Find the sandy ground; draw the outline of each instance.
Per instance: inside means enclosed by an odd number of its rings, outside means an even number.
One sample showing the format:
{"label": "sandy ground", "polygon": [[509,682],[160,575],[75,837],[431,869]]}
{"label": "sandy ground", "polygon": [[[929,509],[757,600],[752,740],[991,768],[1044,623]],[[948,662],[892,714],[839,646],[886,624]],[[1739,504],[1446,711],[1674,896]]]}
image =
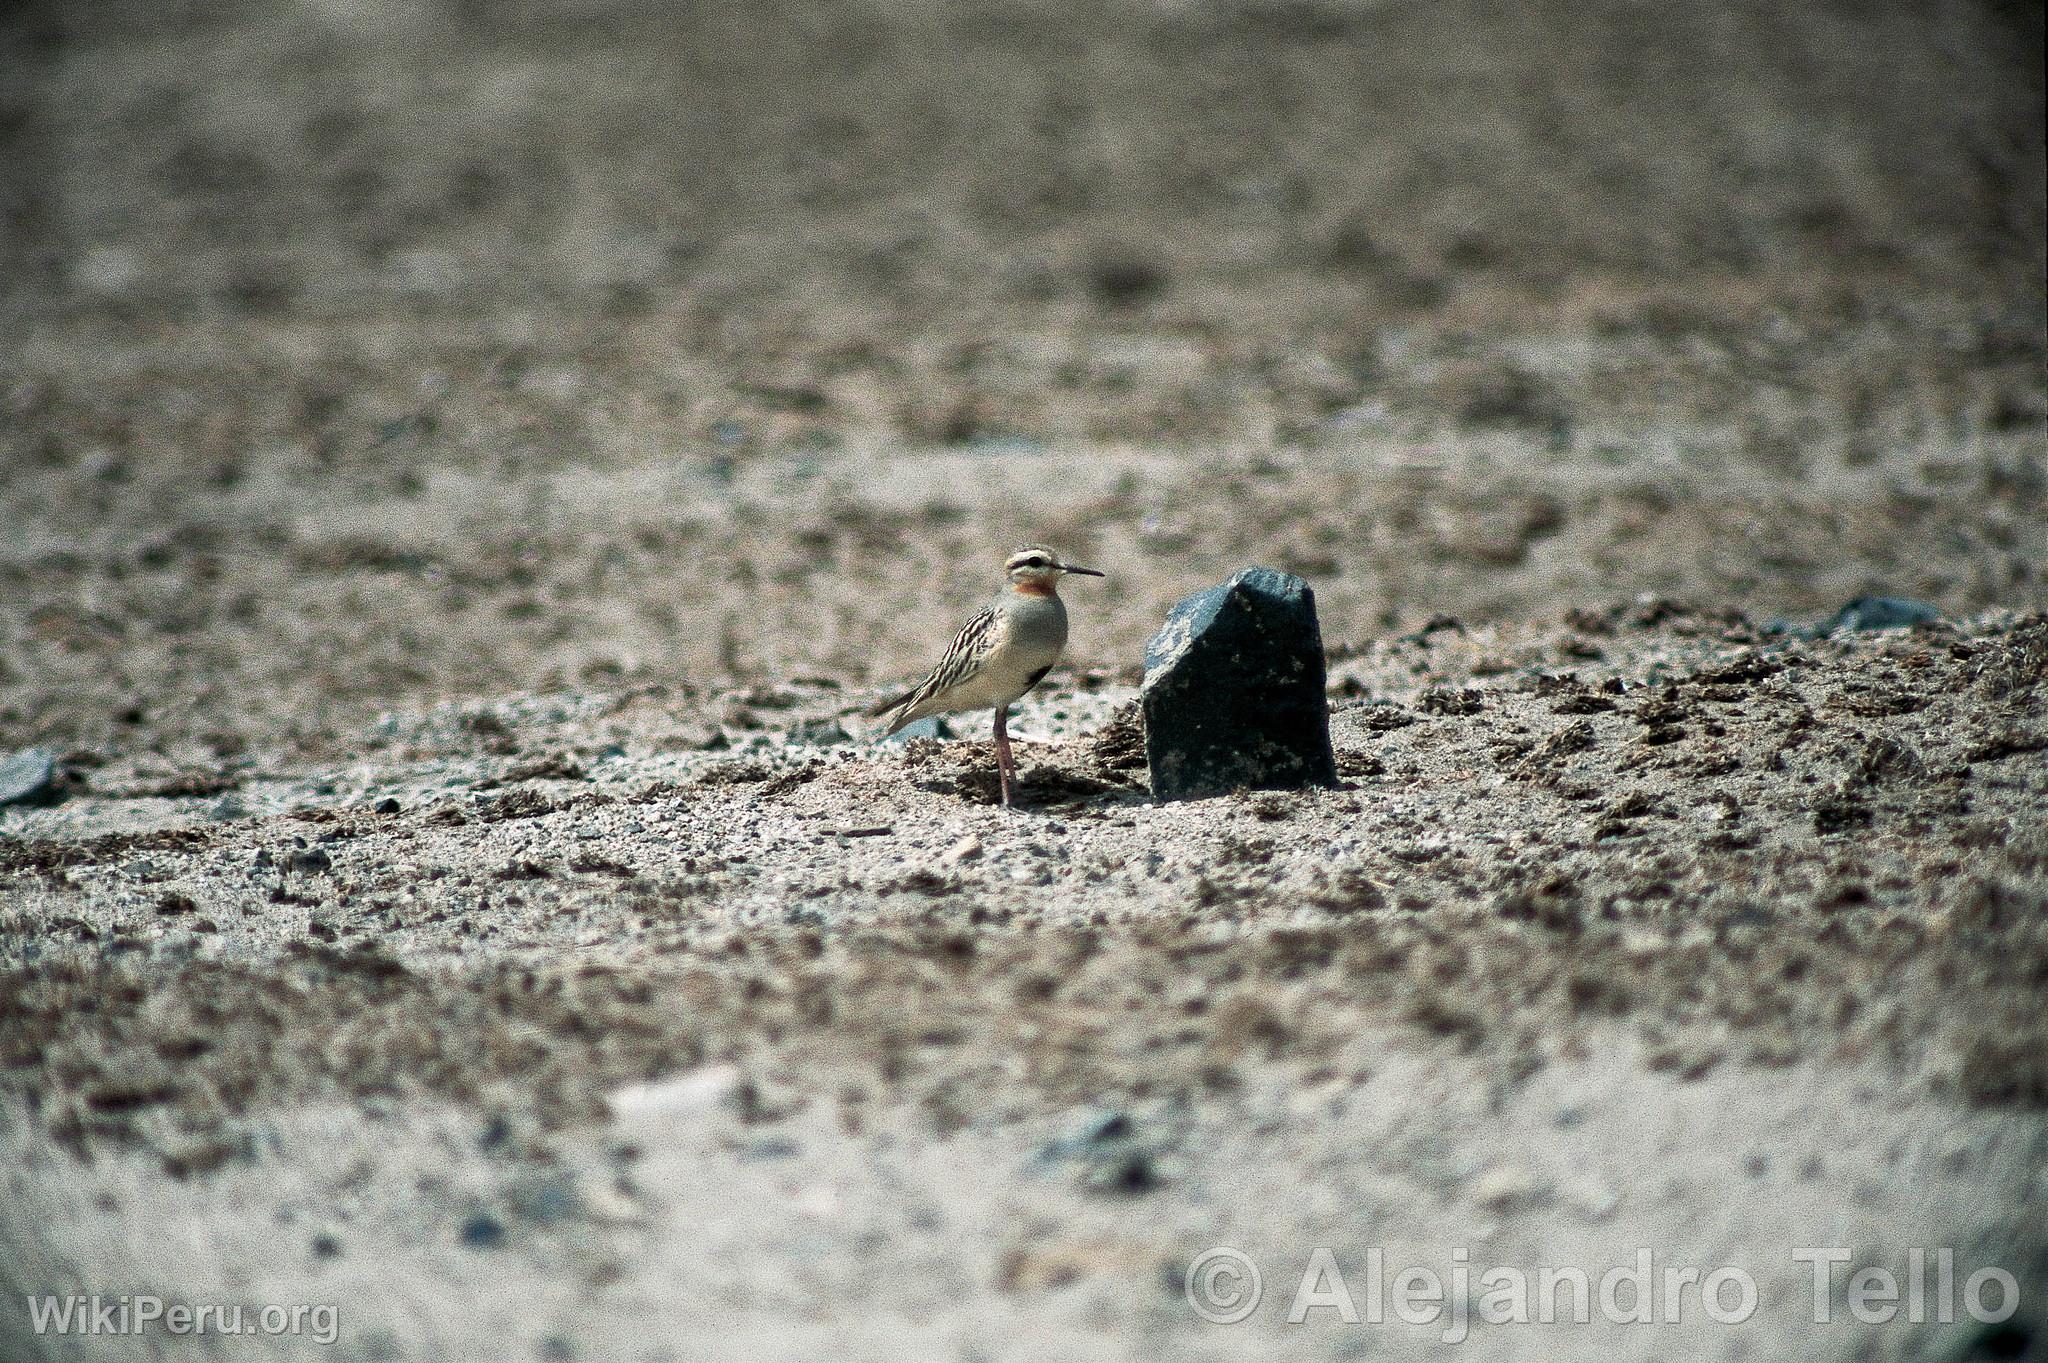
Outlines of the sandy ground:
{"label": "sandy ground", "polygon": [[[0,1358],[1298,1358],[1435,1356],[1450,1322],[1402,1324],[1391,1280],[1426,1267],[1471,1314],[1470,1357],[1962,1359],[2038,1352],[2048,1274],[2048,469],[2040,14],[2024,7],[1222,4],[690,8],[255,4],[9,11],[0,182],[0,750],[54,749],[65,799],[0,812]],[[1155,805],[1145,797],[1135,663],[1171,601],[1255,562],[1303,574],[1320,601],[1342,789]],[[1000,809],[981,716],[946,743],[876,744],[859,711],[928,664],[1014,543],[1039,538],[1112,575],[1070,585],[1070,659],[1017,713],[1027,805]],[[334,1339],[38,1335],[28,1296],[333,1307]],[[1485,1270],[1625,1267],[1654,1254],[1656,1325],[1481,1323]],[[2021,1306],[2004,1324],[1856,1320],[1847,1278],[1939,1251],[2014,1275]],[[1241,1323],[1205,1322],[1185,1290],[1190,1264],[1226,1245],[1260,1267],[1265,1297]],[[1286,1318],[1317,1248],[1341,1269],[1362,1315],[1381,1264],[1388,1321]],[[1926,599],[1943,618],[1899,632],[1803,631],[1867,591]],[[1663,1283],[1666,1268],[1748,1274],[1756,1307],[1731,1325]],[[1800,1246],[1846,1249],[1823,1326]]]}

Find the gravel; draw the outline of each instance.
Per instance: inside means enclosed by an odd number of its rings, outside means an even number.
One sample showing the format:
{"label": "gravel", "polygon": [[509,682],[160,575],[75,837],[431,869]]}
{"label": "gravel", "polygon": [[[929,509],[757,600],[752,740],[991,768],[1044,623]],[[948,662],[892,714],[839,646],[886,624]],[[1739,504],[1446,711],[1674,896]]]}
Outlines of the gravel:
{"label": "gravel", "polygon": [[[188,13],[119,5],[24,11],[11,25],[0,316],[0,740],[60,802],[0,804],[0,1358],[68,1358],[22,1316],[29,1292],[336,1306],[339,1337],[265,1339],[268,1356],[331,1359],[1441,1357],[1443,1327],[1284,1320],[1319,1248],[1366,1303],[1368,1268],[1504,1266],[1742,1268],[1760,1288],[1750,1320],[1476,1328],[1461,1357],[1910,1359],[2039,1341],[2047,1167],[2048,633],[2040,22],[2029,6],[1266,5],[704,8],[683,31],[669,6],[287,8],[225,1]],[[1313,587],[1337,785],[1156,802],[1149,791],[1140,659],[1172,605],[1254,563]],[[1028,808],[1002,809],[983,727],[873,743],[863,706],[926,666],[1013,544],[1034,539],[1115,574],[1075,610],[1068,657],[1014,718]],[[1902,1276],[1916,1247],[2015,1272],[2029,1294],[2005,1336],[1811,1319],[1812,1275],[1790,1248],[1831,1245]],[[1262,1269],[1266,1299],[1239,1325],[1206,1324],[1185,1295],[1190,1266],[1226,1246]],[[173,1346],[153,1335],[96,1337],[95,1356],[154,1358]]]}

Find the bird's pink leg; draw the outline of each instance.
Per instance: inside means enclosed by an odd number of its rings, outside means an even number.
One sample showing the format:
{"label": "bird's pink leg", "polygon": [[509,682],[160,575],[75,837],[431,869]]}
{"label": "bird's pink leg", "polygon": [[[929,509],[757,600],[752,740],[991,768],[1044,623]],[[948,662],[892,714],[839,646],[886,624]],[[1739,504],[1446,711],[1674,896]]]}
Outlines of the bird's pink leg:
{"label": "bird's pink leg", "polygon": [[999,771],[1002,804],[1007,807],[1012,803],[1012,796],[1014,765],[1006,730],[1006,719],[1007,705],[995,709],[993,733]]}

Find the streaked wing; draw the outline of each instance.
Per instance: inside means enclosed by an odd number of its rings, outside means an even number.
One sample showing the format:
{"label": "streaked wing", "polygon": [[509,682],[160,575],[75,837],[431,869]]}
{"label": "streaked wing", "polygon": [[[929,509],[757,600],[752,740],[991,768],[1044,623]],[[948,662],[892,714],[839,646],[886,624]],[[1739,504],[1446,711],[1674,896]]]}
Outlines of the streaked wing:
{"label": "streaked wing", "polygon": [[963,682],[978,670],[995,644],[999,617],[992,606],[980,612],[963,626],[939,663],[918,690],[922,695],[935,696]]}
{"label": "streaked wing", "polygon": [[999,621],[996,610],[992,607],[979,612],[962,627],[941,659],[928,676],[907,694],[877,707],[873,714],[893,710],[907,713],[965,681],[977,671],[996,643]]}

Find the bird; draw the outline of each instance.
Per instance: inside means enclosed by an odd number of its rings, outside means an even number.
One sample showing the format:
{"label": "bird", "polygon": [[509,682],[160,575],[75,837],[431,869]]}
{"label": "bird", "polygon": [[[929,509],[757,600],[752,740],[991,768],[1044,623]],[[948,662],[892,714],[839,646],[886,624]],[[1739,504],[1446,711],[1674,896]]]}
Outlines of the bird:
{"label": "bird", "polygon": [[1101,571],[1067,563],[1044,545],[1027,545],[1012,552],[1004,562],[1005,588],[995,601],[966,622],[931,673],[909,690],[879,702],[867,713],[888,719],[884,737],[923,717],[993,707],[993,728],[1002,804],[1010,807],[1017,781],[1005,724],[1010,706],[1040,683],[1060,657],[1068,635],[1067,613],[1056,589],[1060,577],[1071,574],[1105,578]]}

